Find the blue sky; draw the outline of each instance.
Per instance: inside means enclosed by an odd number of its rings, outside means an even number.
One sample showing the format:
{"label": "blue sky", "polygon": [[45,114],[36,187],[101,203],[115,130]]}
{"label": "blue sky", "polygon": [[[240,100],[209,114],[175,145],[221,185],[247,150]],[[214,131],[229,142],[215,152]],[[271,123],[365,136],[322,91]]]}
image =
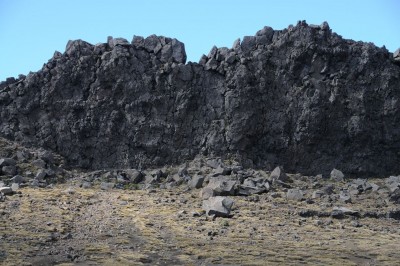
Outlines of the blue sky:
{"label": "blue sky", "polygon": [[197,62],[202,54],[207,54],[213,45],[230,47],[235,39],[248,35],[253,35],[264,26],[270,26],[276,29],[282,29],[301,20],[305,20],[310,24],[319,24],[326,20],[335,32],[346,38],[374,43],[380,47],[384,45],[393,53],[400,45],[400,0],[337,0],[333,1],[311,0],[279,0],[273,1],[243,0],[239,1],[233,0],[148,0],[144,1],[108,0],[0,0],[0,82],[7,77],[39,70],[52,56],[55,50],[64,52],[67,41],[71,39],[82,39],[91,43],[106,42],[107,36],[124,37],[130,41],[134,35],[146,36],[154,34],[176,38],[185,43],[188,60]]}

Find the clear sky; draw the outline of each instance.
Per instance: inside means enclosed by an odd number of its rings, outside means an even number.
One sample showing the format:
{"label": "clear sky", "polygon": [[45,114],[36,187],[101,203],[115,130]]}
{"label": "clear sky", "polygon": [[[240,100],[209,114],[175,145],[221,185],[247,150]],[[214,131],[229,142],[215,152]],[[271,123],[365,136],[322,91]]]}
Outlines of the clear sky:
{"label": "clear sky", "polygon": [[270,26],[276,29],[282,29],[291,24],[295,25],[298,20],[305,20],[310,24],[319,24],[327,20],[333,31],[346,38],[371,42],[380,47],[385,45],[389,51],[393,52],[400,47],[400,0],[336,0],[332,1],[314,0],[164,0],[53,0],[0,0],[0,82],[7,77],[39,70],[52,56],[55,50],[64,52],[67,41],[71,39],[82,39],[93,44],[106,41],[108,36],[123,37],[131,41],[133,35],[147,36],[153,34],[176,38],[185,43],[188,61],[198,62],[202,54],[207,54],[213,45],[231,47],[235,39],[248,35],[253,35],[264,26]]}

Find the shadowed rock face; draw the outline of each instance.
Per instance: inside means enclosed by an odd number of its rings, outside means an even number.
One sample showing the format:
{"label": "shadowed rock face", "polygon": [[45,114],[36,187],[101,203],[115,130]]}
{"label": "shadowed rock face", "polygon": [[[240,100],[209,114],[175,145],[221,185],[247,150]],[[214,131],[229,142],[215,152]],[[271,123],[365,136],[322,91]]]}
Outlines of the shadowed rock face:
{"label": "shadowed rock face", "polygon": [[52,150],[66,157],[70,165],[93,169],[101,168],[157,166],[183,162],[199,154],[240,157],[245,163],[270,169],[278,164],[284,166],[287,171],[309,174],[328,173],[334,168],[341,169],[344,173],[370,176],[400,173],[400,66],[385,48],[378,48],[372,44],[343,39],[329,29],[327,23],[317,26],[299,22],[296,26],[278,31],[266,27],[253,36],[244,37],[242,41],[236,41],[232,49],[215,47],[197,63],[186,63],[184,45],[177,40],[153,35],[146,38],[135,36],[130,44],[125,39],[109,37],[107,43],[92,45],[81,40],[69,42],[63,54],[57,52],[40,71],[16,79],[10,79],[0,84],[0,135],[27,145],[41,146]]}

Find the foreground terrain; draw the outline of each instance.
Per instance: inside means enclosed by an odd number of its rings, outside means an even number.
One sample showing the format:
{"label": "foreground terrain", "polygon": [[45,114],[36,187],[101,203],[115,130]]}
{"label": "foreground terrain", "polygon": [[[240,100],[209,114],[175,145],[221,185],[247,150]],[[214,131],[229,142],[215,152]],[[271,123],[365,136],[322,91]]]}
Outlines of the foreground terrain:
{"label": "foreground terrain", "polygon": [[[206,158],[198,158],[181,166],[139,171],[133,169],[86,172],[65,169],[62,157],[44,150],[29,149],[17,144],[0,138],[0,165],[6,165],[1,168],[0,192],[0,265],[139,265],[143,264],[156,265],[283,265],[312,264],[335,265],[392,265],[400,261],[398,250],[400,243],[400,222],[399,193],[400,177],[366,179],[348,179],[338,170],[332,171],[331,176],[303,176],[299,174],[286,174],[278,167],[272,173],[261,170],[243,169],[237,162]],[[222,196],[233,200],[234,204],[227,214],[210,215],[203,208],[204,199]],[[4,189],[13,188],[11,193]]]}
{"label": "foreground terrain", "polygon": [[[320,208],[303,202],[290,202],[282,198],[271,199],[266,195],[255,197],[235,197],[234,217],[213,219],[202,214],[200,201],[196,190],[184,192],[180,189],[147,191],[136,191],[84,189],[68,185],[45,189],[21,188],[21,194],[15,195],[0,204],[1,253],[0,260],[4,265],[45,265],[81,263],[87,265],[119,264],[124,265],[156,264],[163,265],[207,265],[220,264],[231,265],[300,264],[391,265],[400,260],[398,249],[400,245],[399,220],[380,218],[357,218],[333,219],[329,217],[312,217],[304,218],[298,215],[299,211],[305,208]],[[366,209],[371,202],[361,203],[351,207],[355,209]]]}

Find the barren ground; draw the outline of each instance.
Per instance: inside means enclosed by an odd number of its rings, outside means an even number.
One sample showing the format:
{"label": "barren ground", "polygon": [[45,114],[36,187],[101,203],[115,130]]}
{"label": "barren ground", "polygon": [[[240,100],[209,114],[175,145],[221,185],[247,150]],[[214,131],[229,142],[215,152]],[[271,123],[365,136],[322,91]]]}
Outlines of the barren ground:
{"label": "barren ground", "polygon": [[[217,264],[232,265],[294,265],[303,264],[336,265],[394,265],[400,261],[400,229],[398,220],[382,218],[362,218],[348,217],[344,219],[333,219],[329,217],[301,217],[297,213],[303,209],[313,209],[320,210],[324,204],[288,201],[283,197],[272,198],[268,194],[246,197],[233,197],[235,203],[232,218],[209,218],[201,211],[201,201],[198,196],[199,190],[187,190],[184,186],[168,190],[155,189],[149,190],[122,190],[116,189],[104,191],[96,187],[89,189],[80,188],[76,182],[70,180],[67,184],[57,185],[52,188],[21,188],[19,194],[7,197],[5,201],[0,203],[0,261],[2,265],[139,265],[143,264],[160,265],[213,265]],[[351,204],[351,209],[376,209],[375,203],[366,197],[357,204]]]}

